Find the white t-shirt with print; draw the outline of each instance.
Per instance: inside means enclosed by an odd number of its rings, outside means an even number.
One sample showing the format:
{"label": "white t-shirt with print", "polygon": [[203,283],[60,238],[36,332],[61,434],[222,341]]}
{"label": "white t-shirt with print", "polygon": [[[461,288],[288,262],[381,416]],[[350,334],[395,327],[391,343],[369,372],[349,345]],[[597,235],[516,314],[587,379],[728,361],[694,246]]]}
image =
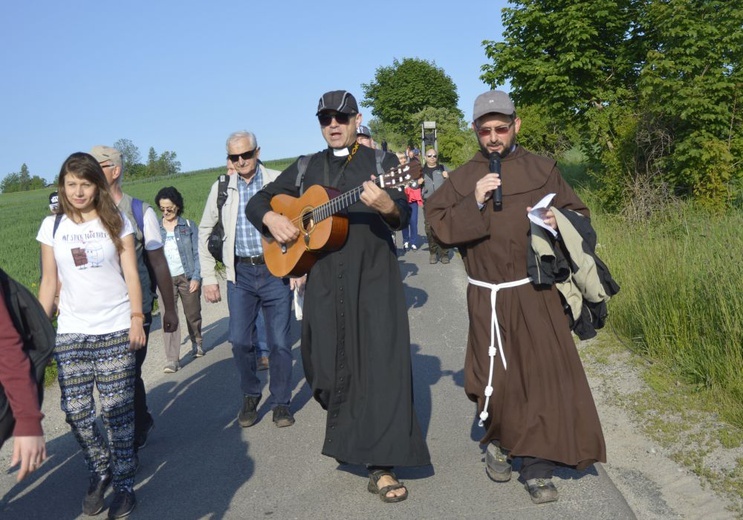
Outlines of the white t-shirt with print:
{"label": "white t-shirt with print", "polygon": [[[62,286],[59,301],[58,333],[104,334],[129,329],[131,310],[127,288],[120,263],[120,258],[113,242],[98,218],[78,225],[65,215],[61,219],[57,231],[53,233],[55,216],[49,216],[44,219],[37,236],[39,242],[53,247],[60,282]],[[119,236],[123,237],[134,232],[129,220],[122,215],[124,226]]]}

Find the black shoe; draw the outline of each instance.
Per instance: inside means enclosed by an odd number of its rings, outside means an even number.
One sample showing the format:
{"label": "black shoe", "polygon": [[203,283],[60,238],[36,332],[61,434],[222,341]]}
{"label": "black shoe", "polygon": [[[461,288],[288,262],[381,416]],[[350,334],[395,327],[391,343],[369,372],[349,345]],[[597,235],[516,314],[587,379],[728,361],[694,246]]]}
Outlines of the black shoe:
{"label": "black shoe", "polygon": [[154,427],[154,421],[150,415],[149,421],[145,427],[139,432],[135,432],[134,441],[134,446],[135,452],[142,448],[146,446],[149,434],[150,434]]}
{"label": "black shoe", "polygon": [[238,415],[238,422],[241,427],[250,427],[255,423],[258,417],[257,406],[260,400],[260,396],[258,397],[244,396],[244,399],[242,407]]}
{"label": "black shoe", "polygon": [[296,422],[288,406],[284,405],[279,405],[274,408],[273,413],[273,421],[279,428],[291,426]]}
{"label": "black shoe", "polygon": [[116,492],[108,513],[108,519],[115,519],[127,517],[132,512],[136,505],[136,499],[133,491],[122,490]]}
{"label": "black shoe", "polygon": [[106,490],[110,484],[112,479],[110,471],[103,474],[99,474],[95,473],[91,475],[89,487],[83,502],[83,512],[85,515],[92,516],[99,514],[102,510],[104,506],[104,497]]}

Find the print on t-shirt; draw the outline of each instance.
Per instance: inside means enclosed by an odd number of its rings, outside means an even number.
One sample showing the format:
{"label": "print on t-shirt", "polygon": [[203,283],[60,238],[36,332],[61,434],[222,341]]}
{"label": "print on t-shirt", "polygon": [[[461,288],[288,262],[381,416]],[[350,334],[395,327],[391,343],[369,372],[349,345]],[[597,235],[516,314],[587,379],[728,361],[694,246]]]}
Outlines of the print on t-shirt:
{"label": "print on t-shirt", "polygon": [[78,242],[77,246],[70,249],[75,266],[80,269],[95,268],[101,267],[104,261],[104,250],[100,240],[110,240],[107,234],[104,232],[94,230],[90,230],[83,234],[68,234],[61,237],[64,242]]}
{"label": "print on t-shirt", "polygon": [[91,267],[92,268],[101,267],[103,260],[103,247],[97,242],[85,244],[85,248],[73,248],[71,250],[75,266],[83,268]]}

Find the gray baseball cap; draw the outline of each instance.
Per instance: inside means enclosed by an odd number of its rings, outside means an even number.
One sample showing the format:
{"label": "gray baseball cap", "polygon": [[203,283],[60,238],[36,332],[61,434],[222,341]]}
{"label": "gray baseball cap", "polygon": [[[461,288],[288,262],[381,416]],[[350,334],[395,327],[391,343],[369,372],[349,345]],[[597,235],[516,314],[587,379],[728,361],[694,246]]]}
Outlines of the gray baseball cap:
{"label": "gray baseball cap", "polygon": [[481,116],[491,113],[503,114],[508,116],[515,114],[515,107],[509,96],[505,91],[494,90],[483,93],[476,98],[473,111],[473,121],[477,121]]}

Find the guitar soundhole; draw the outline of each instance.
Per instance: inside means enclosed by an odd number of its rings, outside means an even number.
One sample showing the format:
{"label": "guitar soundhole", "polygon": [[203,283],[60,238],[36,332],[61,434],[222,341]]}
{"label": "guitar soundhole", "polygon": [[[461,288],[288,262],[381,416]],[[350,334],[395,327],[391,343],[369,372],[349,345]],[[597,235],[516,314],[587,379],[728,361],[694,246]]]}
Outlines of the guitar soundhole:
{"label": "guitar soundhole", "polygon": [[314,226],[314,222],[311,209],[307,209],[309,210],[304,210],[301,216],[301,227],[302,231],[306,233],[310,233]]}

